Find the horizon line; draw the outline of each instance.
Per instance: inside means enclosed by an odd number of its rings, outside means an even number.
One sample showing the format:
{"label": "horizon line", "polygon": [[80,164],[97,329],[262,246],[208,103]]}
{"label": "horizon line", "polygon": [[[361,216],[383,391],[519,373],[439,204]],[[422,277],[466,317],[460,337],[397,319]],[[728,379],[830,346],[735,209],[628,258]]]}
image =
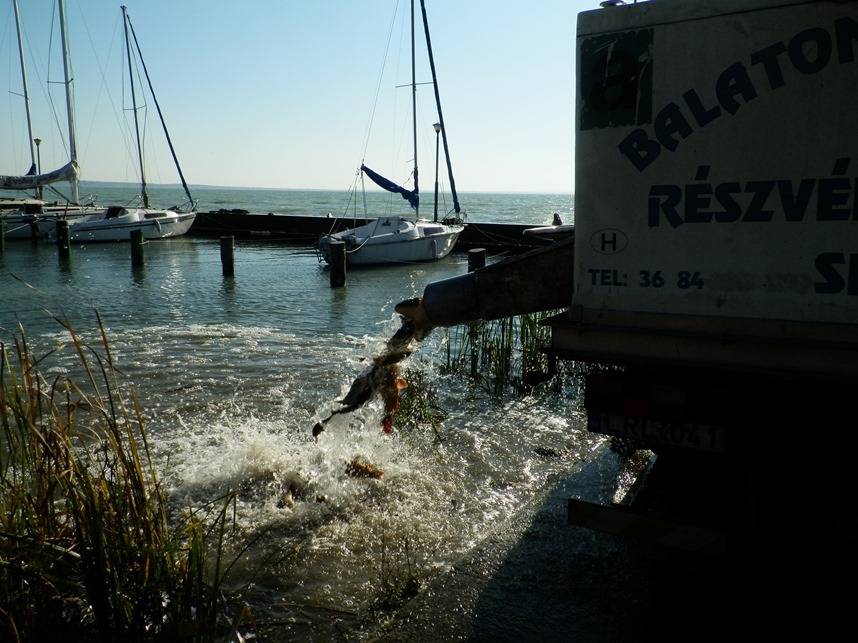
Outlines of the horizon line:
{"label": "horizon line", "polygon": [[[348,192],[350,189],[317,187],[311,188],[248,186],[243,186],[189,183],[189,187],[203,189],[265,190],[274,191],[307,191]],[[552,195],[574,195],[573,191],[561,191],[551,190],[547,191],[533,190],[507,191],[501,190],[465,190],[458,193],[465,194],[529,194]],[[88,179],[79,181],[83,184],[102,184],[122,186],[139,186],[136,182]],[[150,187],[164,187],[182,189],[181,183],[146,183]],[[385,190],[370,187],[367,192],[379,193],[384,194]]]}

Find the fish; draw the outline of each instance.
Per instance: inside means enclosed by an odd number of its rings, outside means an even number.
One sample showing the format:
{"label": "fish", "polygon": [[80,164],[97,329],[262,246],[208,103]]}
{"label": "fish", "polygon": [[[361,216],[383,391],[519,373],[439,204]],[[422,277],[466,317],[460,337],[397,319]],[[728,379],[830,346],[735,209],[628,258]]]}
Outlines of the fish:
{"label": "fish", "polygon": [[367,478],[378,479],[382,478],[384,474],[384,470],[372,464],[360,456],[355,456],[351,461],[346,463],[345,471],[346,475],[355,478]]}
{"label": "fish", "polygon": [[394,414],[399,406],[399,395],[408,385],[405,379],[400,376],[399,363],[411,355],[414,349],[414,342],[420,342],[432,332],[432,326],[427,317],[420,298],[413,298],[401,302],[395,306],[396,312],[400,314],[400,328],[385,342],[385,348],[381,355],[374,357],[370,365],[355,378],[345,396],[336,402],[343,406],[313,425],[312,434],[315,439],[325,430],[325,426],[335,415],[350,413],[360,408],[380,393],[384,402],[384,415],[380,426],[386,434],[392,432]]}

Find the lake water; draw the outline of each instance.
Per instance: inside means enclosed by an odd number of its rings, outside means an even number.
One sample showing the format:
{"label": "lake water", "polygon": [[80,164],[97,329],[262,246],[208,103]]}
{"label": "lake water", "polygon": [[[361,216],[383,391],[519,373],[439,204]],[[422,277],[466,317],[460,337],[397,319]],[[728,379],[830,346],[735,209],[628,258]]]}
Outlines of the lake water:
{"label": "lake water", "polygon": [[[235,279],[222,278],[218,242],[188,237],[147,244],[145,269],[132,271],[128,244],[75,245],[69,265],[60,264],[53,245],[9,241],[0,263],[0,341],[8,342],[23,324],[36,354],[60,347],[42,366],[51,375],[75,368],[66,333],[50,315],[66,317],[85,339],[97,343],[96,310],[102,318],[119,367],[142,399],[158,467],[178,505],[199,506],[232,490],[239,490],[238,517],[242,540],[259,539],[236,570],[235,586],[254,580],[245,593],[259,620],[283,618],[282,636],[300,638],[331,624],[331,613],[340,614],[350,635],[359,636],[358,614],[378,598],[386,578],[407,572],[427,580],[449,568],[498,528],[516,508],[531,501],[555,481],[608,452],[602,440],[586,432],[573,384],[558,395],[536,395],[499,401],[471,387],[465,379],[440,374],[447,334],[437,330],[403,366],[423,372],[447,414],[440,430],[441,444],[429,427],[386,435],[380,430],[381,406],[379,400],[351,415],[336,416],[316,442],[310,433],[314,423],[328,412],[399,324],[393,305],[421,293],[428,282],[466,272],[466,257],[454,254],[436,263],[350,271],[347,288],[330,290],[327,272],[312,249],[252,242],[236,244]],[[344,192],[206,189],[198,191],[201,209],[233,208],[323,215],[345,201]],[[566,219],[572,212],[570,195],[465,195],[473,220],[548,223],[556,210]],[[345,463],[358,455],[386,471],[382,480],[353,479],[345,474]],[[285,496],[295,475],[310,485],[310,492],[292,502]],[[103,189],[101,203],[129,195],[120,188]],[[563,457],[544,458],[533,450],[542,447],[562,451]],[[173,194],[154,189],[152,200],[166,205]]]}
{"label": "lake water", "polygon": [[[192,193],[200,211],[240,208],[253,212],[324,216],[331,212],[334,216],[352,215],[357,207],[357,217],[363,217],[366,211],[370,216],[407,214],[407,205],[399,195],[376,190],[361,191],[359,186],[356,194],[343,191],[315,190],[290,190],[208,187],[191,187]],[[463,193],[458,200],[469,221],[484,222],[550,224],[555,211],[564,221],[571,224],[574,201],[571,194],[515,194]],[[82,182],[80,188],[81,200],[90,195],[101,205],[120,205],[136,203],[140,186],[128,184]],[[147,188],[152,206],[167,207],[187,203],[187,197],[179,186],[152,185]],[[422,195],[420,215],[426,219],[433,216],[433,194],[426,190]],[[451,197],[442,194],[439,198],[439,215],[443,215],[453,209]],[[21,194],[0,191],[0,196],[15,197]],[[53,199],[57,197],[46,192],[45,199]]]}

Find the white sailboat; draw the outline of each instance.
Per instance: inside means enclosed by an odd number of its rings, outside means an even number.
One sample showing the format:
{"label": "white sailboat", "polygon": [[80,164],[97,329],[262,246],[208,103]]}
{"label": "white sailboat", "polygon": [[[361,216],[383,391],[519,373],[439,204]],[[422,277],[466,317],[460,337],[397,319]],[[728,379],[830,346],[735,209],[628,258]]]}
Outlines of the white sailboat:
{"label": "white sailboat", "polygon": [[[69,131],[69,162],[59,169],[44,173],[38,168],[33,143],[39,141],[33,138],[27,77],[17,0],[13,0],[18,46],[31,164],[29,171],[23,176],[0,175],[0,189],[9,190],[34,191],[36,197],[3,201],[1,219],[6,225],[6,238],[13,239],[29,238],[43,235],[48,226],[54,226],[57,218],[67,218],[71,220],[92,214],[92,210],[78,205],[78,168],[74,135],[74,121],[72,91],[66,34],[64,6],[62,0],[58,1],[64,66],[64,73]],[[41,199],[44,186],[63,181],[71,182],[73,204],[60,205],[56,203],[48,204]],[[39,224],[34,229],[33,223]]]}
{"label": "white sailboat", "polygon": [[437,183],[435,199],[436,204],[434,220],[420,219],[419,214],[419,198],[417,154],[416,90],[415,56],[414,0],[411,0],[412,112],[414,162],[413,172],[414,189],[410,190],[395,184],[364,165],[360,168],[362,173],[385,190],[399,194],[408,201],[415,212],[414,219],[403,216],[387,216],[376,219],[365,225],[321,237],[318,245],[322,257],[330,264],[330,246],[332,242],[345,242],[347,263],[351,265],[366,265],[432,261],[448,256],[464,228],[458,216],[461,211],[452,173],[433,57],[424,0],[420,3],[439,120],[436,131],[442,133],[455,214],[454,220],[437,221]]}
{"label": "white sailboat", "polygon": [[[142,230],[144,238],[149,240],[169,238],[185,234],[190,228],[195,218],[195,203],[180,166],[158,102],[132,25],[126,7],[122,6],[125,41],[132,101],[141,184],[141,207],[112,206],[69,223],[69,237],[71,241],[85,242],[94,241],[128,241],[133,230]],[[189,210],[150,208],[146,182],[133,71],[131,42],[128,29],[134,41],[135,48],[160,119],[165,136],[185,192],[189,201]],[[48,232],[48,240],[56,240],[56,228]]]}

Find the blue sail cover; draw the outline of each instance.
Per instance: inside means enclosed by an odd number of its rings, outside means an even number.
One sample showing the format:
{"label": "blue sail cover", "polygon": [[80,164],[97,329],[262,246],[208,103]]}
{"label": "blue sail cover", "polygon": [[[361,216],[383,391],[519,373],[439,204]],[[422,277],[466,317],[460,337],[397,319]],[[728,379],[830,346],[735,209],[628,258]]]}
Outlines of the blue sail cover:
{"label": "blue sail cover", "polygon": [[412,208],[417,209],[419,202],[419,195],[417,191],[410,191],[392,182],[364,165],[361,165],[361,171],[365,173],[368,177],[380,187],[390,192],[397,193],[409,202]]}

